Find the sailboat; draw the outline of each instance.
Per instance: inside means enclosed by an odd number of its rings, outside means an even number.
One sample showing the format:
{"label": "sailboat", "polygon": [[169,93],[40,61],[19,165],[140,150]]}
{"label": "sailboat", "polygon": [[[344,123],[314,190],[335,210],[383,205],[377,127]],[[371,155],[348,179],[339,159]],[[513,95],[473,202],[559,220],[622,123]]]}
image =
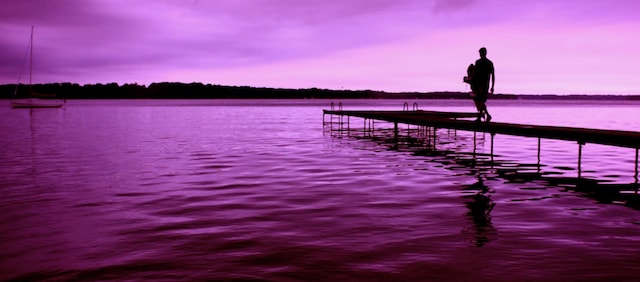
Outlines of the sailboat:
{"label": "sailboat", "polygon": [[58,108],[63,107],[67,100],[58,99],[56,94],[43,93],[39,93],[32,91],[32,80],[33,58],[33,42],[34,28],[32,25],[31,30],[31,34],[29,44],[29,86],[28,84],[29,93],[28,98],[24,98],[18,99],[15,98],[17,94],[20,83],[19,78],[11,102],[13,108]]}

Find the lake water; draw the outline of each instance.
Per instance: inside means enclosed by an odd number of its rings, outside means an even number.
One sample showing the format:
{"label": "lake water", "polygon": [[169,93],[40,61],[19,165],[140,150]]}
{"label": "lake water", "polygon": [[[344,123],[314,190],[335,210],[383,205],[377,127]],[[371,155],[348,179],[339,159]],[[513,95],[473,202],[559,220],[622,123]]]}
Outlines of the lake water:
{"label": "lake water", "polygon": [[[577,178],[578,145],[574,142],[543,140],[538,161],[537,139],[495,135],[493,157],[490,153],[490,135],[477,133],[474,150],[474,133],[441,129],[436,132],[436,150],[420,142],[424,137],[413,127],[401,126],[401,141],[390,140],[390,125],[376,122],[374,135],[363,131],[363,119],[349,119],[349,131],[336,131],[337,124],[323,124],[322,109],[330,108],[330,100],[133,100],[85,101],[71,100],[64,109],[10,109],[8,101],[0,101],[0,276],[0,280],[137,280],[162,281],[243,280],[290,281],[432,281],[441,280],[480,281],[541,280],[635,280],[640,263],[640,211],[633,189],[637,184],[634,149],[587,144],[583,147],[582,178]],[[583,101],[489,101],[494,121],[640,131],[640,102]],[[403,100],[344,100],[344,109],[402,110]],[[474,111],[470,101],[417,100],[424,110]]]}

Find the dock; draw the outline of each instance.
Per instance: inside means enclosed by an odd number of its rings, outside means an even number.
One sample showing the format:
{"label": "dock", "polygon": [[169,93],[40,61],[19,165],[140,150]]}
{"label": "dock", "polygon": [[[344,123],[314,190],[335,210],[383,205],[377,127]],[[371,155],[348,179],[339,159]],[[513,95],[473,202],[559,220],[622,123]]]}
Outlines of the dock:
{"label": "dock", "polygon": [[[640,145],[640,132],[630,131],[582,128],[574,127],[533,125],[497,122],[479,122],[474,120],[478,117],[478,113],[446,112],[426,111],[420,110],[414,105],[414,110],[409,110],[406,104],[402,111],[348,110],[342,110],[341,106],[337,109],[323,110],[323,124],[325,115],[335,116],[339,118],[341,128],[345,123],[350,127],[350,117],[364,118],[364,130],[371,130],[373,121],[382,121],[394,124],[394,137],[398,138],[398,125],[402,124],[433,128],[434,136],[437,129],[448,129],[489,133],[491,137],[491,152],[493,156],[493,139],[496,134],[538,138],[538,159],[540,155],[540,139],[550,139],[572,141],[578,143],[578,178],[581,174],[582,146],[588,143],[630,148],[635,150],[635,179],[638,180],[638,161]],[[346,116],[347,122],[343,121]]]}
{"label": "dock", "polygon": [[528,137],[574,141],[580,144],[590,143],[632,148],[636,149],[640,148],[640,132],[581,128],[558,126],[547,126],[492,122],[479,122],[463,118],[477,118],[477,113],[435,112],[427,111],[339,111],[324,110],[324,114],[354,117],[391,122],[395,124],[405,124],[441,128],[472,131]]}

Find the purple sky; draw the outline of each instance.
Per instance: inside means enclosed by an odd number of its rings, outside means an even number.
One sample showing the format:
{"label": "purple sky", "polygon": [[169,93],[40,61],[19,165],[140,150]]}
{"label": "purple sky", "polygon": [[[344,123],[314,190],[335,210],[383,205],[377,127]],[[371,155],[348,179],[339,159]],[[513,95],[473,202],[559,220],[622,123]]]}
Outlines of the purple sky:
{"label": "purple sky", "polygon": [[580,93],[640,94],[640,0],[533,0],[529,1],[485,0],[211,0],[2,0],[0,13],[0,84],[16,83],[27,47],[31,25],[35,25],[34,64],[34,83],[54,82],[95,83],[147,83],[168,81],[292,88],[367,89],[389,91],[467,91],[462,81],[467,65],[477,60],[479,47],[485,46],[496,67],[496,92],[524,94],[551,93],[563,94]]}

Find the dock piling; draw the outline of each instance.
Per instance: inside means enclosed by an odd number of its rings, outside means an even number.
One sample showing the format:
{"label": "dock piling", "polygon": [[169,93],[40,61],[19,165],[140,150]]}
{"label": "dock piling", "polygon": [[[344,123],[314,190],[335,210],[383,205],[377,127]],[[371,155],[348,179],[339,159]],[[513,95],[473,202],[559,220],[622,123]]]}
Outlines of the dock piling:
{"label": "dock piling", "polygon": [[638,180],[639,169],[638,165],[639,157],[639,153],[640,147],[638,147],[636,148],[635,161],[635,177],[634,175],[635,182],[637,185],[639,178]]}
{"label": "dock piling", "polygon": [[433,143],[432,148],[434,152],[436,149],[436,135],[437,129],[435,126],[433,129]]}
{"label": "dock piling", "polygon": [[473,134],[473,153],[474,159],[476,155],[477,139],[477,131],[474,131]]}
{"label": "dock piling", "polygon": [[537,153],[537,157],[538,165],[540,164],[541,158],[541,139],[542,138],[538,137],[538,142]]}
{"label": "dock piling", "polygon": [[397,140],[398,138],[398,122],[394,122],[394,139]]}
{"label": "dock piling", "polygon": [[581,178],[581,170],[582,152],[582,148],[585,143],[580,141],[578,141],[579,146],[578,159],[578,178]]}
{"label": "dock piling", "polygon": [[491,146],[490,151],[491,159],[492,163],[494,159],[494,139],[495,133],[491,133]]}

